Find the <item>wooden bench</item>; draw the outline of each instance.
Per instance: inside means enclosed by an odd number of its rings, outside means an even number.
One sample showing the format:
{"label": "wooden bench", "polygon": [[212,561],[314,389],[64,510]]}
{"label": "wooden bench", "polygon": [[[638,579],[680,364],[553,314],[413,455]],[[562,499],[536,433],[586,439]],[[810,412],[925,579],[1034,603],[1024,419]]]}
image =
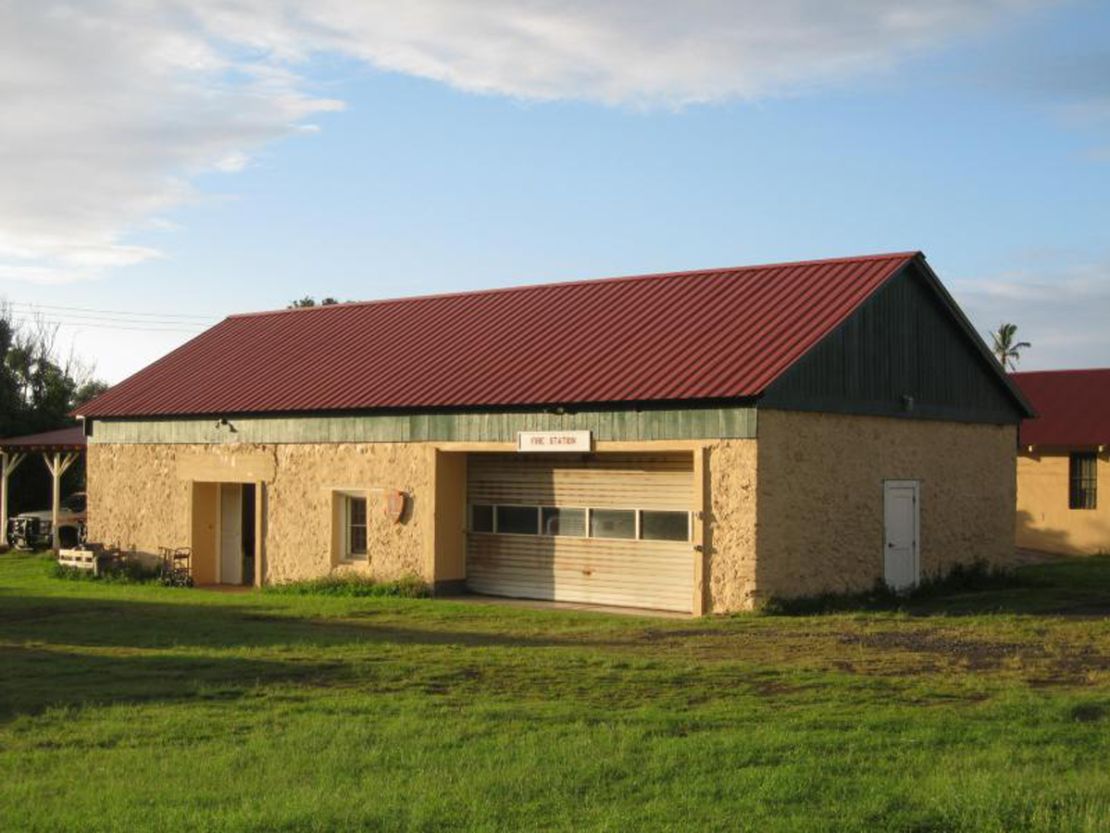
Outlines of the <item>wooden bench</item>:
{"label": "wooden bench", "polygon": [[103,556],[103,552],[90,549],[60,549],[57,560],[60,566],[90,571],[95,575],[99,575],[100,566],[99,559]]}

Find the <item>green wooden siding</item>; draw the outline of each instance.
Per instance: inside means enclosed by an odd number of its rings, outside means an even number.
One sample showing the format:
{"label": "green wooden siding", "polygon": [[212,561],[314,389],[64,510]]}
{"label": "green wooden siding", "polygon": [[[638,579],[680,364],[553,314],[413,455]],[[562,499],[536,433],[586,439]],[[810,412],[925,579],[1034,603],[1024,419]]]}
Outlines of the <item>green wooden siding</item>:
{"label": "green wooden siding", "polygon": [[[759,407],[997,423],[1016,423],[1022,416],[1021,408],[988,358],[984,356],[916,264],[904,270],[777,380],[759,401]],[[906,409],[906,396],[913,397],[912,409]]]}
{"label": "green wooden siding", "polygon": [[714,408],[624,411],[584,411],[562,414],[542,412],[486,413],[448,413],[397,415],[362,415],[247,417],[230,417],[230,427],[217,425],[217,419],[95,420],[89,443],[276,443],[457,441],[462,442],[515,442],[518,430],[591,430],[596,441],[624,441],[732,438],[754,438],[756,434],[756,411],[749,407],[720,407]]}

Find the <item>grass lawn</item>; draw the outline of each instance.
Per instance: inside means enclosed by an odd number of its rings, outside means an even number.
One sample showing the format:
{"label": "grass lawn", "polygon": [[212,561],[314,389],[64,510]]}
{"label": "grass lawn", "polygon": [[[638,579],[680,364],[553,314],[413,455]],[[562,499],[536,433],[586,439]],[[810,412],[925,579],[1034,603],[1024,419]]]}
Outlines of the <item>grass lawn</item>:
{"label": "grass lawn", "polygon": [[243,594],[59,580],[40,556],[2,555],[0,570],[0,831],[85,831],[547,830],[1020,831],[1110,830],[1110,557],[1025,568],[1030,585],[916,602],[903,611],[671,620],[418,600]]}

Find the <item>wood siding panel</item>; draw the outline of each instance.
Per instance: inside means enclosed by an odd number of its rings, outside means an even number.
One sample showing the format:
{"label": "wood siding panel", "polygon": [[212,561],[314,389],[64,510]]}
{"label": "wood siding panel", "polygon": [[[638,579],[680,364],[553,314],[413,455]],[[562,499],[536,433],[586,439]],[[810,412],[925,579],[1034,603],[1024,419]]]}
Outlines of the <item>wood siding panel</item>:
{"label": "wood siding panel", "polygon": [[[1003,424],[1015,424],[1020,417],[1017,404],[996,372],[915,266],[910,266],[890,282],[776,381],[759,402],[759,408],[864,414]],[[905,396],[913,397],[912,409],[907,407]]]}
{"label": "wood siding panel", "polygon": [[756,409],[748,407],[721,407],[713,408],[626,410],[589,410],[563,414],[543,412],[415,414],[399,415],[351,415],[268,417],[229,417],[230,426],[221,426],[216,419],[94,420],[90,443],[140,444],[199,444],[361,442],[514,442],[519,430],[591,430],[596,441],[621,441],[754,438],[756,433]]}

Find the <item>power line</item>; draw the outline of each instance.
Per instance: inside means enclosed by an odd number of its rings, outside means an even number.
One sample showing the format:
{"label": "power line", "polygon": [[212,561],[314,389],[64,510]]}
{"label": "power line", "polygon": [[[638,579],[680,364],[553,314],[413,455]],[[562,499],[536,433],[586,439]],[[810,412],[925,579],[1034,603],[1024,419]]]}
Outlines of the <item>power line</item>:
{"label": "power line", "polygon": [[132,316],[174,319],[193,319],[201,321],[211,321],[218,320],[219,316],[173,313],[162,313],[139,311],[129,311],[97,309],[46,304],[38,304],[31,302],[8,302],[9,306],[40,309],[56,310],[75,313],[92,313],[113,316]]}
{"label": "power line", "polygon": [[214,320],[200,321],[176,320],[167,318],[131,318],[114,316],[77,313],[48,313],[42,312],[37,308],[13,310],[14,314],[27,317],[36,316],[42,316],[47,318],[80,321],[129,324],[150,325],[190,326],[206,327],[216,323]]}
{"label": "power line", "polygon": [[43,317],[38,319],[23,317],[13,317],[13,323],[24,325],[31,325],[39,322],[76,329],[109,329],[154,332],[172,332],[196,335],[206,329],[198,324],[196,329],[187,329],[183,327],[135,326],[125,324],[99,323],[82,321],[78,322]]}

